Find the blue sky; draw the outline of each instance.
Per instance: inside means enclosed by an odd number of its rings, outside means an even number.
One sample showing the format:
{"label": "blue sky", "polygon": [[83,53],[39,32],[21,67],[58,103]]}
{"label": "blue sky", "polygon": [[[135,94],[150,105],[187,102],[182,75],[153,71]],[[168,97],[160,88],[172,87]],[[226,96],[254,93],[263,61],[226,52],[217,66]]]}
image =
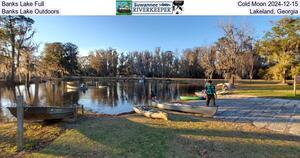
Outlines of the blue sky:
{"label": "blue sky", "polygon": [[106,49],[110,47],[115,48],[120,51],[128,52],[136,50],[153,50],[157,47],[161,47],[162,50],[181,51],[186,48],[191,48],[213,44],[218,38],[222,36],[222,32],[219,27],[220,24],[226,22],[232,22],[238,25],[243,25],[250,29],[254,36],[254,37],[259,38],[263,36],[264,32],[269,30],[272,26],[270,21],[276,21],[283,17],[271,16],[237,16],[233,17],[223,16],[35,16],[32,17],[35,21],[34,27],[37,33],[34,38],[35,42],[42,44],[38,50],[42,52],[45,42],[71,42],[77,45],[79,48],[81,55],[86,55],[90,50],[101,49]]}

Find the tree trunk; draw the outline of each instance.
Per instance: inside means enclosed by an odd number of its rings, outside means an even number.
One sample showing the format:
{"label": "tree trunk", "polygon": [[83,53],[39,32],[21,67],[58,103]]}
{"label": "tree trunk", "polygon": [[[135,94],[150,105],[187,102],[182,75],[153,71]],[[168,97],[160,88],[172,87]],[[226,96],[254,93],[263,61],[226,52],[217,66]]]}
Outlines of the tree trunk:
{"label": "tree trunk", "polygon": [[250,85],[252,83],[253,75],[253,73],[250,73],[249,75],[250,81]]}
{"label": "tree trunk", "polygon": [[210,79],[214,78],[213,77],[213,73],[210,73],[209,78]]}
{"label": "tree trunk", "polygon": [[286,84],[286,71],[284,70],[282,74],[282,84]]}
{"label": "tree trunk", "polygon": [[[29,85],[26,85],[25,90],[27,94],[28,98],[27,96],[28,100],[28,103],[31,104],[32,104],[32,99],[31,94],[29,89],[30,89]],[[25,95],[26,95],[26,94],[25,93]]]}
{"label": "tree trunk", "polygon": [[20,47],[18,43],[16,47],[17,47],[16,51],[17,49],[16,54],[17,58],[16,59],[16,67],[18,68],[20,63],[20,59],[21,51],[19,47]]}
{"label": "tree trunk", "polygon": [[10,79],[13,84],[15,83],[15,62],[14,64],[15,58],[15,49],[13,44],[12,46],[12,54],[11,69],[11,79]]}
{"label": "tree trunk", "polygon": [[1,91],[2,93],[1,88],[0,86],[0,110],[2,107],[2,101],[1,103],[2,99]]}
{"label": "tree trunk", "polygon": [[10,34],[11,49],[12,53],[11,69],[11,81],[14,85],[15,83],[15,70],[16,72],[15,67],[15,53],[16,55],[15,45],[16,41],[15,40],[15,34],[13,28],[14,28],[13,26],[13,22],[10,18],[9,24]]}
{"label": "tree trunk", "polygon": [[232,76],[231,74],[230,82],[234,87],[235,82],[235,78],[233,74]]}
{"label": "tree trunk", "polygon": [[36,106],[37,106],[39,99],[38,97],[39,93],[39,83],[37,79],[35,82],[35,90],[34,94],[35,92],[34,97],[33,105]]}
{"label": "tree trunk", "polygon": [[293,90],[294,96],[296,96],[296,92],[297,80],[297,75],[294,75],[294,86]]}
{"label": "tree trunk", "polygon": [[286,84],[286,80],[285,77],[284,77],[281,82],[282,84]]}
{"label": "tree trunk", "polygon": [[29,86],[30,84],[30,75],[28,71],[26,74],[26,85]]}

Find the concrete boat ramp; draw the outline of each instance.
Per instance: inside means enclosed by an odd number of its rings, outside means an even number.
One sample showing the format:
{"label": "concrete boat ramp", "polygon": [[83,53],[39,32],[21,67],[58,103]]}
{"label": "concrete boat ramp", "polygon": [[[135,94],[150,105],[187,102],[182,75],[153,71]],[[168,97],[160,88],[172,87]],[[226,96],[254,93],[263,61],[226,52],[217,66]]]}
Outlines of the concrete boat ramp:
{"label": "concrete boat ramp", "polygon": [[[264,128],[275,131],[292,134],[300,136],[300,100],[277,99],[275,98],[262,98],[247,96],[227,95],[229,96],[223,96],[216,101],[216,103],[218,106],[218,110],[214,117],[214,118],[219,119],[226,121],[237,122],[249,122],[256,126],[260,128]],[[201,104],[204,104],[204,101],[201,101]]]}
{"label": "concrete boat ramp", "polygon": [[277,99],[275,98],[264,98],[241,96],[236,96],[232,95],[234,96],[223,97],[217,100],[218,110],[214,118],[221,119],[226,121],[239,122],[252,122],[256,126],[260,128],[266,128],[270,130],[286,133],[288,133],[300,136],[300,100]]}

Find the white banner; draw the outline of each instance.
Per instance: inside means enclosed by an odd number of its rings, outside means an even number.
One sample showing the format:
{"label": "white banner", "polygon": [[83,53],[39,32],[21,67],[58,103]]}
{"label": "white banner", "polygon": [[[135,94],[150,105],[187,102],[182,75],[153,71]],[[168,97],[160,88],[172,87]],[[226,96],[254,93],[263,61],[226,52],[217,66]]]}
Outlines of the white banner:
{"label": "white banner", "polygon": [[289,15],[300,16],[300,0],[224,0],[185,0],[181,1],[177,0],[173,1],[169,0],[164,1],[162,0],[92,0],[1,0],[1,15],[25,15],[29,16],[34,15],[226,15],[280,15],[284,16]]}

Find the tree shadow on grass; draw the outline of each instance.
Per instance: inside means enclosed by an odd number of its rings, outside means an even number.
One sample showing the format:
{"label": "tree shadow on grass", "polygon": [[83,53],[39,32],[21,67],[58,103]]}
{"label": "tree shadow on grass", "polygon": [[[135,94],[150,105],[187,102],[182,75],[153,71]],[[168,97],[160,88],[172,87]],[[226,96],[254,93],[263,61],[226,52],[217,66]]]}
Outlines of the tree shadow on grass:
{"label": "tree shadow on grass", "polygon": [[204,122],[214,119],[209,117],[204,117],[200,114],[195,114],[185,113],[173,111],[164,111],[168,114],[168,118],[170,121],[183,122]]}
{"label": "tree shadow on grass", "polygon": [[208,122],[200,122],[168,121],[154,120],[135,115],[129,115],[120,117],[109,117],[86,119],[79,122],[68,130],[50,145],[38,153],[33,154],[33,157],[40,157],[42,154],[54,156],[81,157],[202,157],[293,157],[300,157],[300,137],[263,131],[244,131],[233,127],[210,127],[202,124]]}
{"label": "tree shadow on grass", "polygon": [[[54,139],[58,137],[62,131],[59,127],[55,126],[43,126],[43,125],[39,123],[33,122],[29,123],[27,121],[24,125],[24,149],[27,151],[36,151],[42,148],[51,143]],[[19,153],[16,153],[16,123],[14,122],[10,122],[6,123],[0,124],[0,157],[14,157]]]}

